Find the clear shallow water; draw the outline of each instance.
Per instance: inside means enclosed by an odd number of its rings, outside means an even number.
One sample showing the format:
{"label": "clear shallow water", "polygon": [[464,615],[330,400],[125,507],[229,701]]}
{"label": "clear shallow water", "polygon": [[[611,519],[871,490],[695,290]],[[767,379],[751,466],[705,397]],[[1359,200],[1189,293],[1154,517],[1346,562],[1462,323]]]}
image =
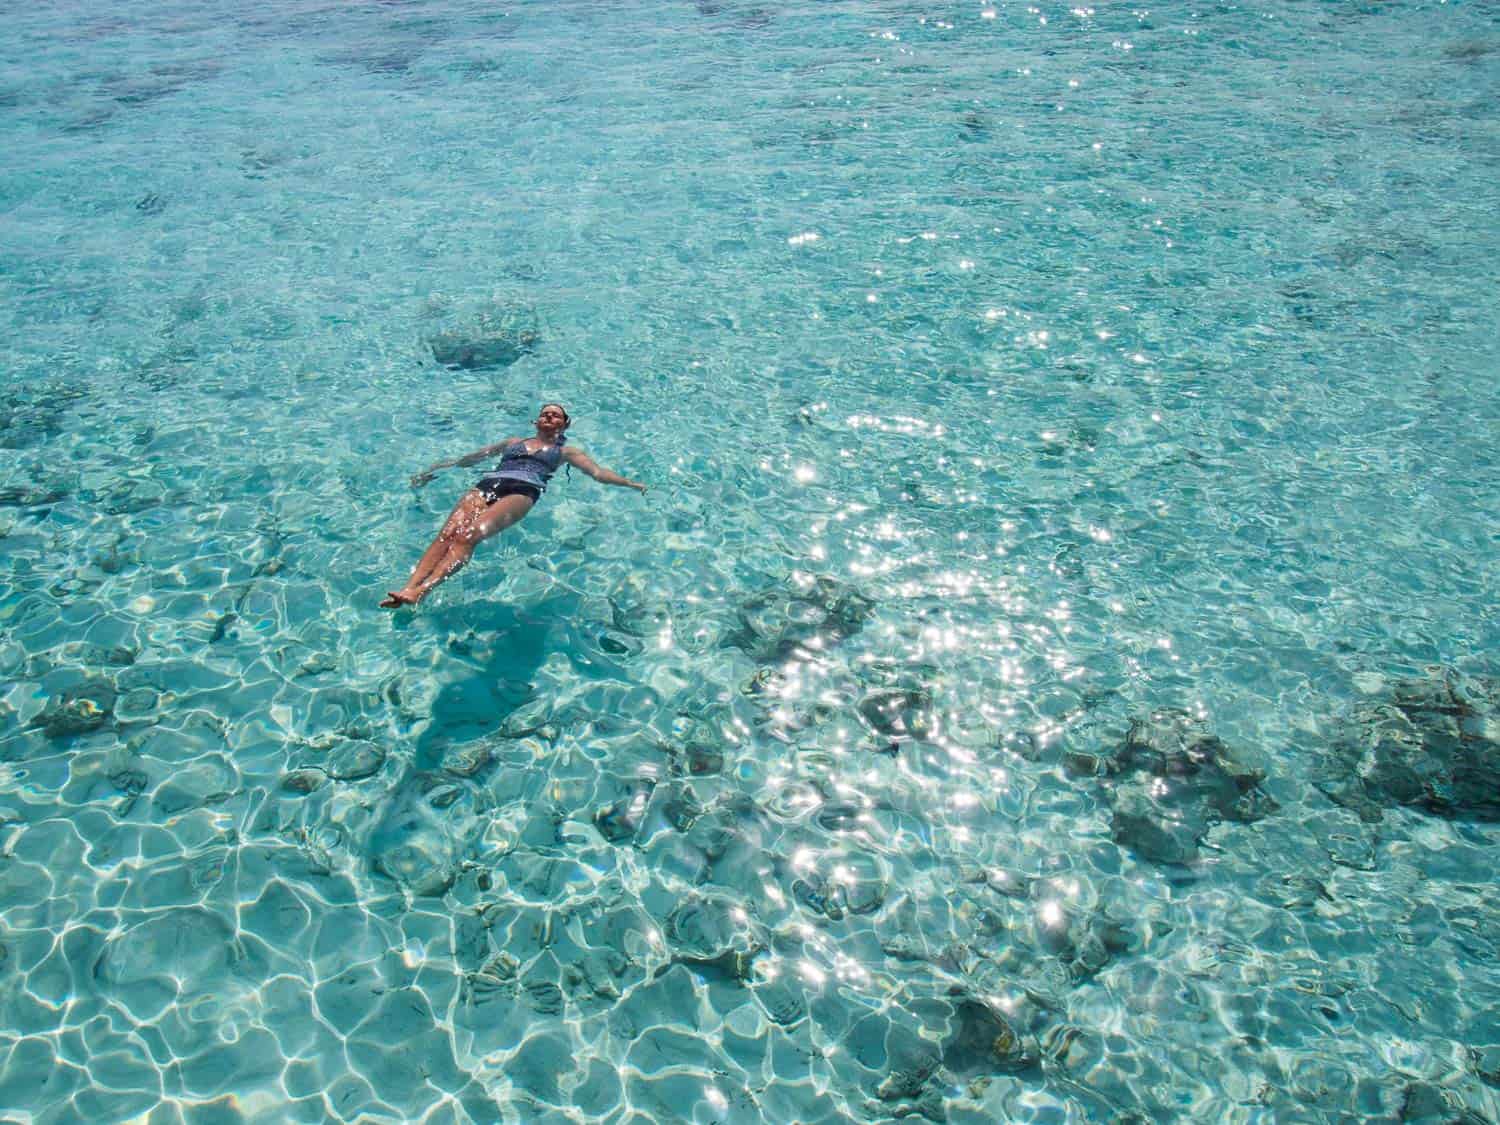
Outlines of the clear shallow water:
{"label": "clear shallow water", "polygon": [[[18,1120],[885,1120],[1495,1120],[1500,1057],[1494,809],[1355,800],[1336,748],[1390,721],[1404,681],[1495,672],[1495,287],[1500,28],[1484,4],[1060,7],[450,5],[11,8],[0,76],[0,345],[5,401],[0,420],[0,1108]],[[411,564],[466,481],[455,473],[412,495],[411,471],[522,429],[543,396],[569,403],[578,445],[655,487],[645,499],[573,478],[412,617],[372,608]],[[433,340],[498,340],[488,369],[439,367]],[[1185,784],[1164,708],[1197,716],[1196,772]],[[1495,744],[1495,710],[1461,710],[1468,744]]]}

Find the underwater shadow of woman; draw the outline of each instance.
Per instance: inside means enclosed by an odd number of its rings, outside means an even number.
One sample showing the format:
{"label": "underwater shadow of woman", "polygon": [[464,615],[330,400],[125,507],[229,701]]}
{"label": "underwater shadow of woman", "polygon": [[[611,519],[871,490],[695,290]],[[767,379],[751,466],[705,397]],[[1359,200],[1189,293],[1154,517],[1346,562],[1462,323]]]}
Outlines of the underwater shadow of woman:
{"label": "underwater shadow of woman", "polygon": [[427,615],[424,624],[449,631],[448,660],[433,671],[441,684],[430,706],[428,723],[416,742],[414,763],[417,769],[437,769],[449,747],[485,737],[497,730],[506,717],[534,696],[534,679],[549,653],[550,617],[535,618],[509,604],[495,601],[448,607]]}

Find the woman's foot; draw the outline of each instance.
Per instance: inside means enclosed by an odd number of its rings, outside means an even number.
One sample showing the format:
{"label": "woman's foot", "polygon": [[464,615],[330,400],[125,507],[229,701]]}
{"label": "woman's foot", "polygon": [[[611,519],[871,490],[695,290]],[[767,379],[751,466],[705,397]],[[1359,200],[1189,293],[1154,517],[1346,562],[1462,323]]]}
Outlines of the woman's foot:
{"label": "woman's foot", "polygon": [[399,608],[405,606],[416,606],[417,598],[402,591],[389,591],[387,597],[379,603],[381,608]]}

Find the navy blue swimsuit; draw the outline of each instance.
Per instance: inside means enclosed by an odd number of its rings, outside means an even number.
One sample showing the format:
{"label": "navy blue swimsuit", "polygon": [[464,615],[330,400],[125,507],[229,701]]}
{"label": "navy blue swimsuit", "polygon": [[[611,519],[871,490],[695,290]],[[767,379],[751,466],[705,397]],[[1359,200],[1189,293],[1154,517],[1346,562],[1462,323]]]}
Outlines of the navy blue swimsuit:
{"label": "navy blue swimsuit", "polygon": [[527,438],[510,442],[502,452],[501,460],[494,470],[486,474],[475,484],[491,505],[504,496],[517,494],[529,496],[533,502],[539,499],[551,477],[561,465],[563,439],[534,452],[529,449]]}

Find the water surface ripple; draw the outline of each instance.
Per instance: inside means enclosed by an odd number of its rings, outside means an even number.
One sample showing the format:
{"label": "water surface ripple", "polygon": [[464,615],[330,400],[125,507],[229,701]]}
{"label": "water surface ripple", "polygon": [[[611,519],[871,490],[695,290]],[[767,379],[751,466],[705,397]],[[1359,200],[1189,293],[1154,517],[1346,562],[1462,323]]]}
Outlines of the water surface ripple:
{"label": "water surface ripple", "polygon": [[[7,4],[0,62],[0,662],[0,1115],[22,1122],[427,1121],[1475,1122],[1499,1120],[1500,667],[1496,664],[1500,24],[1486,3],[935,4],[703,0],[665,5],[137,1],[101,6]],[[377,611],[468,481],[455,472],[414,494],[406,479],[423,465],[523,431],[543,397],[569,405],[575,444],[653,487],[645,497],[563,476],[534,513],[412,615]]]}

